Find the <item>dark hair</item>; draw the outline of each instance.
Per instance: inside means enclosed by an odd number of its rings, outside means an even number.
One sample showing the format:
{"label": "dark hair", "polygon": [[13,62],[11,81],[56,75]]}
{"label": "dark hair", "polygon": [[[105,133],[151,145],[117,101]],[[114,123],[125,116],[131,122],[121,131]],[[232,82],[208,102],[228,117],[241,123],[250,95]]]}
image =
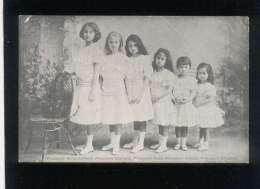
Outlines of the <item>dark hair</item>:
{"label": "dark hair", "polygon": [[177,60],[177,64],[176,62],[177,65],[176,65],[178,69],[181,65],[189,65],[191,68],[191,62],[190,58],[186,56],[181,56],[183,57],[179,57]]}
{"label": "dark hair", "polygon": [[144,55],[148,55],[148,53],[141,39],[138,35],[134,34],[130,34],[132,35],[129,35],[126,41],[125,46],[126,54],[129,58],[131,55],[131,54],[128,48],[128,43],[131,41],[135,42],[137,46],[138,50],[138,53]]}
{"label": "dark hair", "polygon": [[101,33],[99,29],[99,28],[96,23],[90,22],[88,22],[84,24],[81,29],[79,34],[80,38],[84,39],[83,37],[83,33],[86,27],[89,27],[93,29],[95,33],[95,38],[94,36],[93,42],[97,42],[101,37]]}
{"label": "dark hair", "polygon": [[109,47],[108,42],[109,38],[115,36],[115,37],[119,37],[120,41],[119,52],[123,52],[123,39],[121,34],[117,32],[110,32],[107,37],[106,39],[105,48],[105,53],[108,55],[112,53]]}
{"label": "dark hair", "polygon": [[164,68],[172,72],[173,72],[173,66],[171,57],[170,53],[167,49],[159,48],[155,54],[154,55],[152,65],[154,71],[157,71],[158,70],[157,66],[155,62],[155,60],[159,53],[161,53],[165,54],[166,58],[166,62],[164,66]]}
{"label": "dark hair", "polygon": [[198,77],[198,73],[199,69],[204,68],[206,68],[206,70],[208,74],[208,76],[207,81],[212,84],[214,84],[214,75],[212,67],[210,64],[206,63],[202,62],[204,63],[200,63],[197,68],[197,71],[196,78],[198,82],[198,83],[202,83],[201,82]]}

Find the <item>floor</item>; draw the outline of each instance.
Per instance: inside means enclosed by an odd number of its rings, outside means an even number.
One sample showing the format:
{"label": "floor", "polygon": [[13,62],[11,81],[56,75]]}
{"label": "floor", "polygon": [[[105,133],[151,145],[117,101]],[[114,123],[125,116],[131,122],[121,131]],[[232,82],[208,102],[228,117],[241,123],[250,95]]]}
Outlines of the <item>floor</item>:
{"label": "floor", "polygon": [[[248,121],[239,121],[233,120],[224,126],[210,131],[210,150],[201,152],[192,147],[197,141],[198,137],[198,128],[196,127],[190,129],[188,143],[189,151],[174,150],[173,147],[176,142],[174,135],[174,128],[170,130],[171,134],[168,143],[169,150],[159,154],[150,149],[149,146],[156,143],[158,138],[158,128],[153,125],[149,125],[147,131],[148,129],[145,142],[145,150],[142,151],[135,154],[131,154],[129,150],[121,149],[120,154],[116,156],[112,155],[110,151],[101,151],[101,147],[109,142],[109,135],[107,126],[98,126],[94,140],[94,145],[95,151],[91,153],[83,155],[74,155],[67,144],[62,144],[59,149],[55,148],[55,145],[51,146],[44,161],[45,162],[71,162],[76,163],[99,162],[108,162],[147,163],[249,163]],[[19,162],[41,162],[41,139],[40,131],[35,131],[33,141],[28,152],[23,154],[23,144],[20,145],[19,158]],[[129,125],[124,127],[123,131],[124,133],[121,140],[121,146],[130,141],[133,135],[132,131],[132,127]],[[78,132],[77,136],[73,137],[73,144],[78,145],[83,144],[84,140],[82,129],[78,128]],[[26,137],[24,137],[21,141],[26,141]]]}

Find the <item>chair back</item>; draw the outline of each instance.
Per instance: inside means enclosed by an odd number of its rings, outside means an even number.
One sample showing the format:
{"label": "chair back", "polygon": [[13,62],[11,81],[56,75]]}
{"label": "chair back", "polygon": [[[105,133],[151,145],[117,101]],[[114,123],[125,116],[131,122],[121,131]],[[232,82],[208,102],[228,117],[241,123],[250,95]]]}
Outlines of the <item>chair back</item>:
{"label": "chair back", "polygon": [[70,74],[66,72],[62,72],[64,73],[59,73],[55,78],[51,86],[50,91],[50,100],[48,104],[48,111],[46,116],[45,114],[45,117],[54,118],[69,118],[70,114],[70,110],[72,103],[74,89],[73,82],[71,74]]}

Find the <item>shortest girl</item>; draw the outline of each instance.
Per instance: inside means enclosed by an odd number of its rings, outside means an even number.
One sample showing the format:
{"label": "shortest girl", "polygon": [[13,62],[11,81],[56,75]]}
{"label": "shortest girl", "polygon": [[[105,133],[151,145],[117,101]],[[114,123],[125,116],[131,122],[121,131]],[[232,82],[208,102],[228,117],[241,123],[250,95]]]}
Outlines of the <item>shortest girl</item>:
{"label": "shortest girl", "polygon": [[175,123],[175,119],[176,113],[175,108],[172,102],[172,97],[171,95],[174,84],[177,78],[173,73],[173,67],[171,57],[169,51],[165,49],[160,48],[154,55],[154,59],[152,64],[154,72],[151,78],[151,85],[152,99],[154,111],[154,118],[153,123],[159,126],[159,144],[150,147],[153,149],[157,148],[156,152],[159,153],[163,152],[167,150],[167,141],[169,133],[169,126],[173,126]]}
{"label": "shortest girl", "polygon": [[198,150],[208,150],[208,145],[209,131],[208,133],[209,128],[215,128],[220,126],[224,124],[223,116],[224,114],[223,110],[217,107],[215,99],[216,97],[216,89],[214,85],[214,79],[213,70],[210,64],[204,63],[200,63],[197,68],[197,78],[198,82],[197,95],[195,99],[195,104],[197,108],[198,112],[198,121],[200,129],[200,140],[196,147],[198,147]]}
{"label": "shortest girl", "polygon": [[192,102],[196,95],[196,79],[190,76],[189,75],[191,67],[191,61],[189,57],[185,56],[184,56],[177,59],[177,68],[179,72],[178,79],[176,83],[174,88],[173,93],[174,100],[176,104],[177,113],[176,120],[176,127],[175,127],[177,142],[176,146],[174,148],[175,150],[179,150],[180,148],[185,151],[188,150],[186,143],[188,134],[188,128],[197,125],[197,113],[196,109],[193,105]]}

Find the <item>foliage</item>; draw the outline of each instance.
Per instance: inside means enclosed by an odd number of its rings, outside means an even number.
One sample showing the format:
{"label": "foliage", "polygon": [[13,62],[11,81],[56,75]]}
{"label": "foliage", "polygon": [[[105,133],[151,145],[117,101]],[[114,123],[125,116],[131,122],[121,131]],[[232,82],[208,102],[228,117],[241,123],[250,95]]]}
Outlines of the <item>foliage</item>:
{"label": "foliage", "polygon": [[249,87],[248,78],[249,80],[248,73],[248,67],[246,62],[244,63],[238,63],[234,61],[231,57],[226,57],[228,58],[224,58],[221,66],[217,74],[217,78],[220,78],[222,81],[222,87],[219,89],[220,93],[220,103],[222,107],[225,111],[227,117],[245,118],[249,115],[247,115],[248,111],[248,85]]}
{"label": "foliage", "polygon": [[20,91],[21,93],[20,98],[20,102],[22,103],[26,102],[30,104],[31,111],[41,111],[46,103],[48,104],[50,96],[50,90],[51,84],[59,70],[60,67],[55,64],[57,63],[52,62],[48,59],[46,59],[40,55],[39,51],[39,47],[36,45],[29,49],[27,56],[27,61],[24,62],[22,72],[22,79],[20,85]]}

